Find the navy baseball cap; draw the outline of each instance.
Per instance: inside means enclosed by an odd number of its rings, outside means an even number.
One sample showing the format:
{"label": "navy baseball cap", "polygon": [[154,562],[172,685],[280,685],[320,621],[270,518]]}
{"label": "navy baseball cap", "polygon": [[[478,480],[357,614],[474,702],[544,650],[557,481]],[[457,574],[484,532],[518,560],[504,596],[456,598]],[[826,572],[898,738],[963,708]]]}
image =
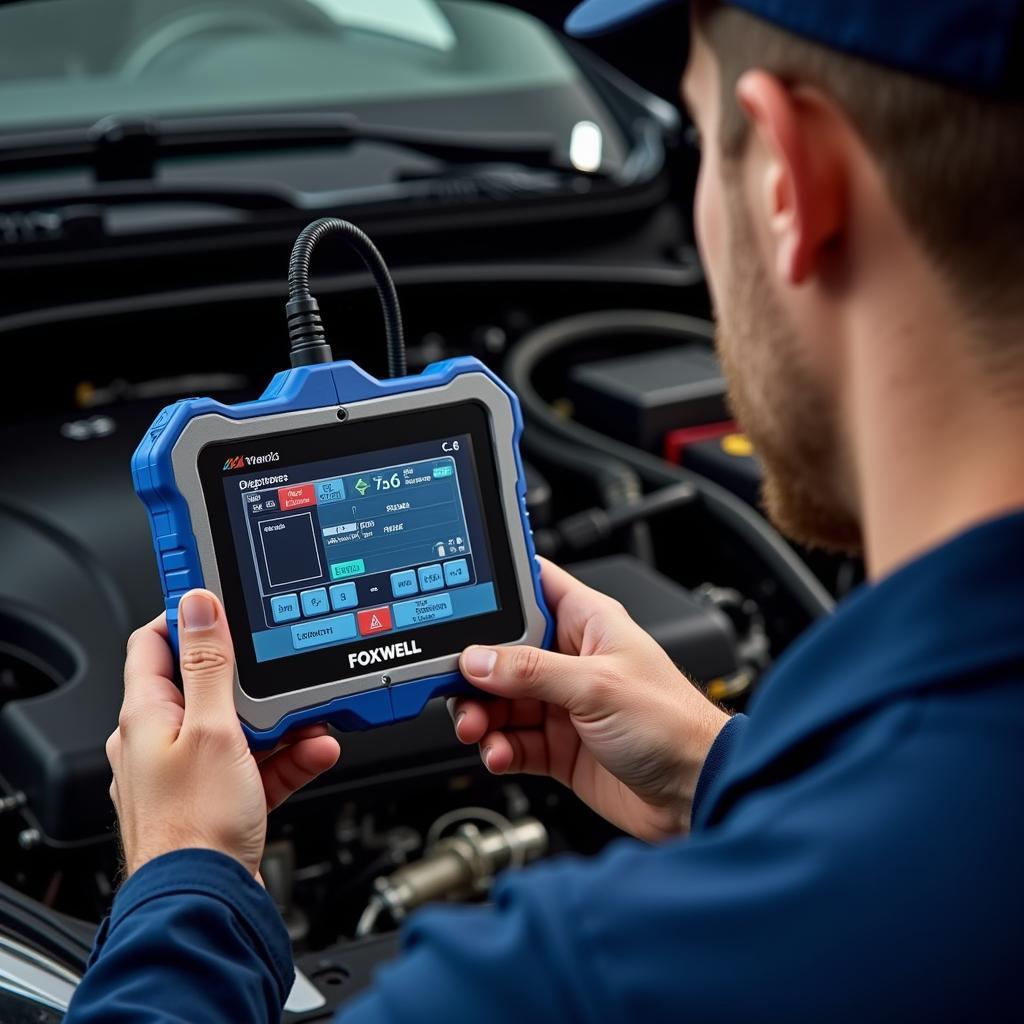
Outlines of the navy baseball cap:
{"label": "navy baseball cap", "polygon": [[[726,0],[730,4],[790,32],[826,46],[895,69],[976,92],[1012,99],[1024,98],[1024,0],[804,0]],[[587,37],[601,34],[663,8],[680,5],[686,0],[585,0],[570,15],[564,27],[571,36]]]}

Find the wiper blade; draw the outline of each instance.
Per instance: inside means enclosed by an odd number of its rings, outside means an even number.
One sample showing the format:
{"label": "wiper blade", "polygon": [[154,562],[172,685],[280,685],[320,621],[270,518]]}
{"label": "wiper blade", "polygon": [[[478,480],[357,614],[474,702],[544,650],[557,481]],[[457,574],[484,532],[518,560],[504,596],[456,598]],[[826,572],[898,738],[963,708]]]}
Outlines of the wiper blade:
{"label": "wiper blade", "polygon": [[572,170],[571,165],[560,158],[556,139],[548,133],[463,132],[413,128],[368,123],[346,113],[258,113],[151,119],[147,118],[108,117],[87,128],[52,129],[0,135],[0,172],[65,169],[71,166],[91,166],[98,181],[153,179],[158,161],[165,156],[220,155],[239,152],[343,146],[362,141],[395,145],[448,163],[505,162],[546,169]]}

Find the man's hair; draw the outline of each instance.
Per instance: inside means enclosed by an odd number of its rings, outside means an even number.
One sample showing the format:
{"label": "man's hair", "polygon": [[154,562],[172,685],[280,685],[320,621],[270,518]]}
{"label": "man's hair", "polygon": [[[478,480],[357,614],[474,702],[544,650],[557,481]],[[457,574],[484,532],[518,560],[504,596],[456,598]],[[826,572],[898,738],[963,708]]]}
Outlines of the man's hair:
{"label": "man's hair", "polygon": [[964,310],[985,344],[986,364],[999,375],[1008,372],[1019,381],[1024,371],[1024,193],[1024,103],[1000,101],[975,95],[862,60],[802,38],[718,0],[701,0],[695,5],[698,24],[719,62],[723,101],[719,143],[727,159],[742,154],[749,125],[735,98],[737,80],[749,69],[761,68],[789,84],[809,84],[822,90],[841,107],[878,162],[897,205],[910,228],[948,281],[958,307]]}

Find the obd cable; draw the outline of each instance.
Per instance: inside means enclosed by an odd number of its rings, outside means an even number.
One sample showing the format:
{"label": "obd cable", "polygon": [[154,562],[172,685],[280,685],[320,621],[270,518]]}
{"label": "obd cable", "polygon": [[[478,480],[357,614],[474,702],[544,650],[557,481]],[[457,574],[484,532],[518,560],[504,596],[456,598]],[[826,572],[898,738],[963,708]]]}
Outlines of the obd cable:
{"label": "obd cable", "polygon": [[338,218],[320,218],[304,228],[294,243],[289,263],[288,281],[289,297],[286,309],[290,342],[291,365],[295,367],[332,362],[334,358],[331,348],[327,341],[317,300],[311,295],[309,281],[312,254],[319,241],[330,234],[342,234],[351,247],[360,255],[374,279],[384,315],[389,377],[405,377],[407,370],[405,346],[400,306],[393,280],[382,256],[368,236],[352,223]]}

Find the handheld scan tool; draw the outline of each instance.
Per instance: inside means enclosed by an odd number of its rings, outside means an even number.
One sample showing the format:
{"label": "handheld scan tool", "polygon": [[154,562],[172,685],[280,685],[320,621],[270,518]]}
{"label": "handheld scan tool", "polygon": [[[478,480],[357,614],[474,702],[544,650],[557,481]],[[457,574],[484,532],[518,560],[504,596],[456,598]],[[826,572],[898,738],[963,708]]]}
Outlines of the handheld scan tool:
{"label": "handheld scan tool", "polygon": [[[235,705],[252,747],[270,747],[297,724],[326,721],[344,729],[364,729],[416,716],[430,698],[468,690],[457,671],[458,655],[468,643],[548,645],[551,636],[525,504],[525,480],[518,449],[522,423],[517,398],[490,370],[473,357],[448,360],[406,377],[400,313],[391,277],[368,236],[347,222],[325,218],[306,227],[296,242],[290,263],[288,317],[293,368],[275,375],[259,400],[231,406],[204,397],[182,400],[162,410],[132,457],[133,483],[149,514],[173,648],[177,651],[178,600],[190,589],[205,586],[223,599],[236,653]],[[319,237],[339,231],[357,248],[376,279],[386,318],[390,380],[375,380],[350,361],[334,361],[308,281],[310,256]]]}

